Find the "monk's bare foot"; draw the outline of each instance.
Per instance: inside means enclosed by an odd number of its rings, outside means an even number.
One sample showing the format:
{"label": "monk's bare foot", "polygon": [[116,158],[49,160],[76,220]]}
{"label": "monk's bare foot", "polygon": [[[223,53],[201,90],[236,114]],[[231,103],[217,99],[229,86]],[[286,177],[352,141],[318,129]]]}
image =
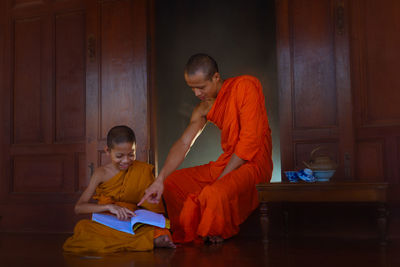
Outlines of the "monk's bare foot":
{"label": "monk's bare foot", "polygon": [[204,242],[210,244],[219,244],[223,243],[224,239],[222,237],[216,236],[208,236],[204,238],[203,237]]}
{"label": "monk's bare foot", "polygon": [[160,236],[154,239],[154,245],[155,247],[170,248],[176,248],[176,246],[170,239],[168,235],[162,235],[164,236]]}

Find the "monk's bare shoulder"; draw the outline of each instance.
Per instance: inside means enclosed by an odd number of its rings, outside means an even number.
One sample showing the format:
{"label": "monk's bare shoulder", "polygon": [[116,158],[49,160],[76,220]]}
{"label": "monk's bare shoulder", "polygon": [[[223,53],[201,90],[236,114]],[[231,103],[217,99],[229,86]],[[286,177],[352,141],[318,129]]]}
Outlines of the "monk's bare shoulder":
{"label": "monk's bare shoulder", "polygon": [[193,114],[198,116],[201,117],[206,117],[208,113],[211,109],[215,101],[216,100],[206,100],[208,101],[203,101],[198,104],[195,108]]}

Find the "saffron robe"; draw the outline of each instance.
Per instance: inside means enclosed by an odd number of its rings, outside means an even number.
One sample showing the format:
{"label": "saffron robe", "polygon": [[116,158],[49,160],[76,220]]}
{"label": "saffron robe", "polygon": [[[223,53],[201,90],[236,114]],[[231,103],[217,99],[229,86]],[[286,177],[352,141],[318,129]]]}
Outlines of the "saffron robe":
{"label": "saffron robe", "polygon": [[[169,230],[147,225],[141,226],[134,235],[122,232],[90,220],[80,220],[75,227],[73,236],[67,239],[63,246],[64,251],[76,253],[86,253],[90,252],[101,253],[107,253],[125,251],[144,251],[153,250],[153,239],[161,235],[169,234]],[[93,199],[98,200],[98,204],[114,204],[128,208],[133,211],[136,209],[136,205],[142,198],[146,189],[154,182],[153,165],[138,161],[134,161],[132,165],[125,171],[121,171],[116,175],[107,181],[98,185]],[[142,206],[147,209],[159,213],[164,213],[164,208],[162,203],[158,204],[152,204],[145,202]]]}
{"label": "saffron robe", "polygon": [[[237,234],[239,230],[239,226],[259,204],[255,184],[270,181],[273,167],[271,155],[271,135],[265,105],[265,101],[260,82],[254,77],[245,75],[225,80],[210,111],[207,115],[207,120],[216,124],[221,129],[221,143],[223,154],[214,162],[199,166],[174,171],[164,182],[164,197],[171,225],[174,242],[180,243],[201,240],[200,237],[213,236],[219,236],[225,239]],[[233,154],[246,161],[243,165],[217,180]]]}

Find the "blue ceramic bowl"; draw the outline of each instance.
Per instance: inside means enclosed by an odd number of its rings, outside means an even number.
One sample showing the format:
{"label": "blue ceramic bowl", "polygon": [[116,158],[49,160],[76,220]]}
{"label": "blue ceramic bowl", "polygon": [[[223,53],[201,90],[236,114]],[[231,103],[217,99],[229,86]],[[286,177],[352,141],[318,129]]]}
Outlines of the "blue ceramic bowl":
{"label": "blue ceramic bowl", "polygon": [[297,174],[297,171],[285,171],[285,174],[287,178],[290,182],[296,182],[300,179],[299,178]]}
{"label": "blue ceramic bowl", "polygon": [[306,182],[315,182],[316,180],[316,179],[313,175],[313,171],[311,169],[305,168],[307,169],[300,170],[297,172],[297,176],[302,180]]}
{"label": "blue ceramic bowl", "polygon": [[330,178],[334,175],[335,171],[336,170],[315,170],[314,169],[313,174],[317,181],[325,182],[330,180]]}

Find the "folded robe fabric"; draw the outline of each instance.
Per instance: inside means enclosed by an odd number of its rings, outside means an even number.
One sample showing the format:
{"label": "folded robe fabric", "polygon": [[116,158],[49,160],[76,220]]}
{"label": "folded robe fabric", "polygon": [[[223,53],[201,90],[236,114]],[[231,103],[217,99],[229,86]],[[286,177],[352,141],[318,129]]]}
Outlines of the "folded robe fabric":
{"label": "folded robe fabric", "polygon": [[[143,251],[152,250],[154,245],[153,240],[159,236],[169,234],[169,230],[146,225],[139,228],[134,236],[133,235],[116,230],[90,220],[80,220],[75,227],[73,236],[67,239],[63,247],[65,252],[82,253],[92,252],[101,253],[107,253],[125,251]],[[136,210],[136,205],[140,200],[148,186],[154,181],[153,166],[144,162],[134,161],[128,170],[120,172],[109,180],[99,185],[93,198],[98,200],[98,204],[114,204],[128,208],[132,210]],[[162,203],[158,204],[150,204],[146,202],[141,206],[147,209],[159,213],[164,213],[164,208]]]}
{"label": "folded robe fabric", "polygon": [[[211,236],[219,236],[225,239],[238,233],[240,225],[258,205],[258,199],[255,185],[262,182],[270,182],[273,166],[271,156],[271,134],[265,107],[265,101],[260,82],[254,77],[246,75],[228,79],[223,84],[212,107],[206,119],[216,124],[221,129],[221,145],[224,153],[214,162],[205,165],[174,171],[165,181],[164,196],[171,224],[174,242],[189,242],[198,240],[202,237]],[[218,180],[217,179],[229,161],[233,153],[247,162]]]}

